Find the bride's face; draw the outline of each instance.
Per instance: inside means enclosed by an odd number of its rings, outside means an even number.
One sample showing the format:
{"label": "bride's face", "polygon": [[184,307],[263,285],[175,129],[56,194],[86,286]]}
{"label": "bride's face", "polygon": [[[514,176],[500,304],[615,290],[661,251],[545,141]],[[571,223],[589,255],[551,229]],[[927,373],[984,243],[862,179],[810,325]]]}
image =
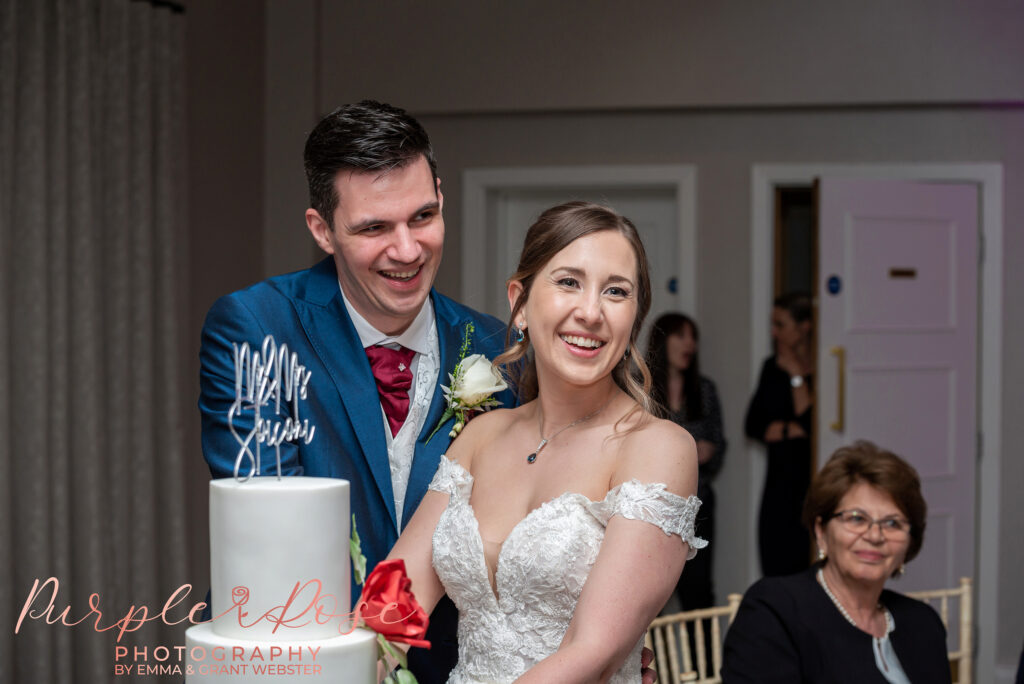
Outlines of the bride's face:
{"label": "bride's face", "polygon": [[[636,255],[628,240],[616,230],[604,230],[579,238],[557,253],[536,275],[527,301],[517,321],[527,326],[535,353],[539,381],[552,375],[574,385],[587,386],[608,377],[626,352],[637,311],[637,288]],[[522,290],[515,281],[510,287],[510,298]]]}

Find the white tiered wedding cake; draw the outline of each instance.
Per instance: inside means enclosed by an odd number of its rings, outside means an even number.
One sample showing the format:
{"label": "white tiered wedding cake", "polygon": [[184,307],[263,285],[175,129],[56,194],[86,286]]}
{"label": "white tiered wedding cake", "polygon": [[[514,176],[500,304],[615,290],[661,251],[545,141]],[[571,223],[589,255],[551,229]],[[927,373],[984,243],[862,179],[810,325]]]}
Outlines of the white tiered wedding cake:
{"label": "white tiered wedding cake", "polygon": [[186,630],[187,683],[228,682],[235,684],[272,681],[276,684],[369,684],[376,681],[377,647],[373,631],[350,628],[349,482],[337,479],[302,477],[257,477],[241,483],[230,477],[210,482],[210,516],[212,621]]}

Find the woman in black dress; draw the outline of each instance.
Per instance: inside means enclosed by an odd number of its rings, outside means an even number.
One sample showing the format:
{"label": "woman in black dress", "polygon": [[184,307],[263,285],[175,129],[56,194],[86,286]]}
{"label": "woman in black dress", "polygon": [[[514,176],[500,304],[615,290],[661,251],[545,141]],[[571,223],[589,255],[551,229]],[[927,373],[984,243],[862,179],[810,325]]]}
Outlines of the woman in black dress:
{"label": "woman in black dress", "polygon": [[766,576],[790,575],[808,567],[810,561],[809,536],[800,519],[803,503],[810,481],[814,354],[812,343],[812,305],[809,297],[802,294],[788,294],[775,299],[772,315],[772,338],[776,353],[764,362],[756,392],[749,405],[745,422],[746,436],[766,444],[768,461],[759,517],[759,547],[762,573]]}
{"label": "woman in black dress", "polygon": [[650,334],[647,356],[647,362],[652,374],[651,396],[664,410],[665,416],[689,431],[697,444],[699,468],[697,495],[703,502],[696,523],[696,533],[709,542],[709,546],[685,565],[676,592],[684,610],[714,606],[711,563],[714,532],[714,493],[710,482],[721,466],[726,445],[723,433],[720,403],[714,382],[699,373],[699,330],[692,319],[682,313],[667,313],[656,319]]}

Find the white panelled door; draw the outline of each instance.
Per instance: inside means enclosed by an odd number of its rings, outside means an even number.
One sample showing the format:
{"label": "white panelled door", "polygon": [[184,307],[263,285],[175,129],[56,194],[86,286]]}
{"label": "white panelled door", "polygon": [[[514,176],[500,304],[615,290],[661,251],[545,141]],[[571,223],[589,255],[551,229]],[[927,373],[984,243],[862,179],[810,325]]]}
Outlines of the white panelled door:
{"label": "white panelled door", "polygon": [[977,355],[978,190],[975,185],[851,179],[821,179],[819,189],[818,341],[817,436],[819,467],[836,448],[859,439],[868,439],[906,458],[919,472],[929,510],[925,542],[919,557],[907,566],[907,575],[892,587],[901,591],[953,586],[960,576],[973,576],[975,564],[976,375]]}

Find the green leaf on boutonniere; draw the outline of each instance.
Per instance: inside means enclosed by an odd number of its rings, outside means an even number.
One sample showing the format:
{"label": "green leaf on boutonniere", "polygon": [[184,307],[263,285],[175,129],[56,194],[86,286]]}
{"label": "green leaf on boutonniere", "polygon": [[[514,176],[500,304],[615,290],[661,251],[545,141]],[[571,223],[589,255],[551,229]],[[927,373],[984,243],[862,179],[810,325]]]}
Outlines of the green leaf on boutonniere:
{"label": "green leaf on boutonniere", "polygon": [[365,580],[367,559],[361,552],[361,542],[357,531],[355,515],[352,513],[352,520],[350,542],[350,553],[353,564],[354,578],[356,583],[361,586]]}
{"label": "green leaf on boutonniere", "polygon": [[465,358],[469,348],[471,336],[475,329],[473,322],[467,322],[465,326],[464,340],[460,351],[460,355],[459,359],[460,361]]}
{"label": "green leaf on boutonniere", "polygon": [[437,425],[428,437],[425,443],[429,443],[430,439],[434,436],[444,423],[454,415],[454,409],[448,406],[439,421]]}

